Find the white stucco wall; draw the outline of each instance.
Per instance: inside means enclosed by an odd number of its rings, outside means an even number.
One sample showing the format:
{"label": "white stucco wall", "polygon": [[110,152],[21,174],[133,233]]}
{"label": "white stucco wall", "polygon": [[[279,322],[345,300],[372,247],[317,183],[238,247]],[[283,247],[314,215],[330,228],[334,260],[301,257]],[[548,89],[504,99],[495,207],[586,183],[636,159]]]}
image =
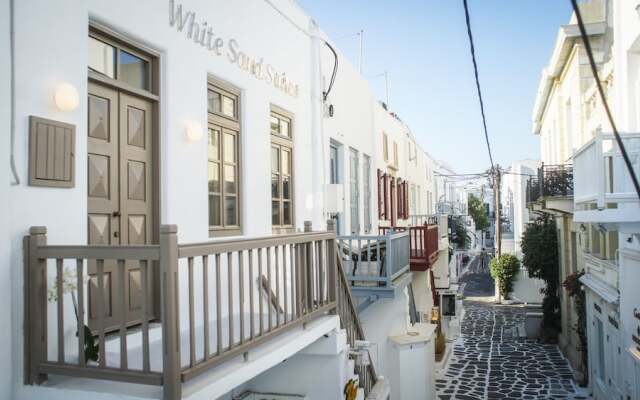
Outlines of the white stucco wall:
{"label": "white stucco wall", "polygon": [[[9,0],[2,0],[0,4],[0,52],[5,55],[0,60],[0,166],[0,226],[0,285],[0,292],[5,294],[5,300],[0,303],[0,320],[11,325],[13,299],[6,294],[11,293],[12,279],[12,270],[10,260],[10,249],[8,245],[10,236],[10,219],[11,213],[8,193],[11,180],[9,165],[10,131],[10,115],[11,111],[10,90],[10,78],[11,60],[9,56],[10,52],[9,11]],[[0,334],[0,369],[6,372],[0,375],[0,398],[11,398],[13,387],[12,379],[15,372],[12,356],[12,337],[15,333],[10,329],[1,329]]]}

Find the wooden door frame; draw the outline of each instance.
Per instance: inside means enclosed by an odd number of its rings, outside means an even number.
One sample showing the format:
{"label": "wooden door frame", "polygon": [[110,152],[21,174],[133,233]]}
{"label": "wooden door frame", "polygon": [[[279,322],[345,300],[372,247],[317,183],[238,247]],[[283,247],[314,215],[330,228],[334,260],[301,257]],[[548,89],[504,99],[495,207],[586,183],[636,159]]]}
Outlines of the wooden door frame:
{"label": "wooden door frame", "polygon": [[[161,71],[160,67],[164,56],[158,51],[125,35],[102,23],[90,19],[87,37],[92,36],[97,37],[106,42],[125,49],[149,62],[149,90],[144,90],[93,71],[88,70],[88,81],[148,100],[152,105],[152,146],[151,150],[152,158],[152,204],[153,210],[152,215],[153,219],[151,237],[151,243],[159,243],[160,237],[161,195],[162,191],[161,178],[162,165],[161,160],[162,138],[161,110],[163,105],[161,94]],[[154,274],[152,283],[153,289],[153,306],[157,319],[161,319],[160,310],[160,287],[159,274]]]}

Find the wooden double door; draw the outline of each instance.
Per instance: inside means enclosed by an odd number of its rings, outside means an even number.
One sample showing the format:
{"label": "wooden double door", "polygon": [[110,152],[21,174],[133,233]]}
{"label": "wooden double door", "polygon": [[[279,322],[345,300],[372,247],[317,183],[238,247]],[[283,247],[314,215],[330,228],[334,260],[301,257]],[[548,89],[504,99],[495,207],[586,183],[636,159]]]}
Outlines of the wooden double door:
{"label": "wooden double door", "polygon": [[[143,245],[153,243],[155,238],[154,201],[156,194],[154,186],[154,103],[144,98],[133,96],[113,88],[89,81],[88,90],[87,164],[88,200],[88,241],[90,245]],[[154,305],[157,292],[157,278],[154,267],[150,262],[146,268],[146,279],[141,275],[144,271],[138,261],[125,260],[124,283],[120,282],[117,261],[105,260],[103,281],[104,293],[104,326],[107,331],[116,329],[121,325],[123,309],[120,299],[124,300],[127,326],[142,322],[142,282],[147,281],[147,319],[153,319],[158,310]],[[97,328],[98,306],[98,279],[96,275],[96,262],[89,262],[89,282],[88,289],[89,311],[89,326],[94,332]]]}

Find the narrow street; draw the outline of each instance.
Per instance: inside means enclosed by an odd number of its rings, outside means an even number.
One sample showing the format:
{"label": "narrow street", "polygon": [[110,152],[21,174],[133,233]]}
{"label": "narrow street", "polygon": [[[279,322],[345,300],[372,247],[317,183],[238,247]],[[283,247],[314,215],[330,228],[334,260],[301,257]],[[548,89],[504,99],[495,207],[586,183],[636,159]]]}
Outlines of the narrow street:
{"label": "narrow street", "polygon": [[586,399],[577,393],[571,370],[556,345],[540,344],[524,337],[524,322],[526,309],[516,306],[504,306],[491,303],[494,292],[493,280],[489,274],[486,259],[483,267],[480,257],[476,257],[469,266],[469,272],[460,280],[465,284],[465,313],[461,330],[461,336],[454,345],[445,370],[439,372],[436,381],[437,397],[442,400],[519,399]]}

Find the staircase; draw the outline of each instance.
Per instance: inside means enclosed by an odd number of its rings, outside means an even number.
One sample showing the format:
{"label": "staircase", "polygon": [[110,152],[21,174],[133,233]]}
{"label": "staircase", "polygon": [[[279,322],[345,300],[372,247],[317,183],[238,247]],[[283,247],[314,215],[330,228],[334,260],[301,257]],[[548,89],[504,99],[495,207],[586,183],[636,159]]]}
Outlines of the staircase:
{"label": "staircase", "polygon": [[[351,349],[361,348],[366,339],[357,313],[357,309],[352,297],[349,283],[336,245],[337,269],[337,310],[340,320],[342,328],[346,330],[347,341]],[[370,360],[370,356],[367,349],[360,351],[359,354],[366,353],[365,357],[360,356],[353,352],[350,356],[351,358],[349,362],[358,378],[359,385],[358,396],[355,398],[367,398],[374,388],[378,380],[374,367]]]}

